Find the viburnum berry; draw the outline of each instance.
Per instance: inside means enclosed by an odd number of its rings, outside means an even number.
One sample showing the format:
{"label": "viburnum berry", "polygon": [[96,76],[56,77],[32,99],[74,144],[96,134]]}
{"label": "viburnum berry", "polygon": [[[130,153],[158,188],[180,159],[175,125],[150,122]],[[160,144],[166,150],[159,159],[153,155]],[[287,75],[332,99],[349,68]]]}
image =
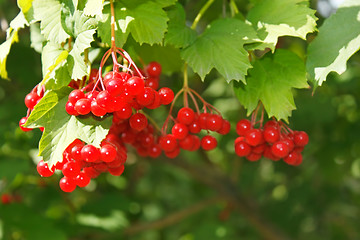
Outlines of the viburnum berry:
{"label": "viburnum berry", "polygon": [[139,94],[142,91],[145,86],[144,80],[139,77],[135,76],[127,80],[125,85],[126,89],[127,92],[131,95],[135,96]]}
{"label": "viburnum berry", "polygon": [[138,131],[140,131],[146,128],[148,123],[147,119],[145,115],[141,113],[137,113],[133,115],[132,115],[129,120],[130,127]]}
{"label": "viburnum berry", "polygon": [[150,78],[146,79],[145,84],[145,86],[149,87],[155,90],[157,90],[159,86],[159,80],[155,78],[149,77]]}
{"label": "viburnum berry", "polygon": [[190,108],[186,107],[182,107],[178,112],[177,116],[177,120],[181,123],[186,124],[184,125],[188,125],[190,124],[194,121],[195,115],[194,111]]}
{"label": "viburnum berry", "polygon": [[177,140],[173,135],[169,134],[165,136],[163,136],[161,137],[159,143],[161,147],[164,152],[170,152],[174,151],[177,147],[178,145]]}
{"label": "viburnum berry", "polygon": [[70,178],[74,178],[80,173],[81,167],[79,163],[74,161],[69,161],[63,166],[62,171],[63,175]]}
{"label": "viburnum berry", "polygon": [[265,141],[272,144],[273,143],[277,142],[280,138],[280,133],[278,129],[274,127],[268,127],[264,129],[263,134]]}
{"label": "viburnum berry", "polygon": [[201,140],[201,146],[204,150],[208,151],[213,149],[216,148],[217,144],[217,140],[213,136],[207,135],[208,136],[204,136]]}
{"label": "viburnum berry", "polygon": [[170,158],[172,159],[177,157],[180,153],[180,149],[181,148],[177,147],[172,151],[166,151],[164,152],[166,157]]}
{"label": "viburnum berry", "polygon": [[124,165],[119,166],[121,167],[113,168],[109,168],[108,170],[110,174],[116,176],[120,176],[124,171],[124,167],[125,169]]}
{"label": "viburnum berry", "polygon": [[184,124],[180,123],[176,123],[172,128],[172,133],[174,137],[178,139],[182,139],[186,137],[188,134],[188,127]]}
{"label": "viburnum berry", "polygon": [[96,100],[93,100],[91,103],[91,111],[94,115],[99,117],[103,116],[108,112],[105,109],[100,106],[99,105]]}
{"label": "viburnum berry", "polygon": [[201,129],[200,125],[198,121],[195,121],[193,122],[188,126],[190,134],[191,133],[196,134],[200,132],[201,130]]}
{"label": "viburnum berry", "polygon": [[239,136],[245,136],[245,135],[252,127],[251,128],[251,123],[250,121],[246,119],[243,119],[239,121],[238,122],[236,126],[236,131]]}
{"label": "viburnum berry", "polygon": [[75,181],[76,185],[80,187],[85,187],[90,183],[91,179],[91,178],[87,176],[84,172],[81,172],[76,176]]}
{"label": "viburnum berry", "polygon": [[246,159],[250,161],[258,161],[261,157],[263,155],[259,154],[253,152],[251,153],[250,154],[246,156]]}
{"label": "viburnum berry", "polygon": [[80,90],[74,90],[69,94],[68,101],[75,105],[76,102],[80,99],[85,98],[85,94]]}
{"label": "viburnum berry", "polygon": [[54,173],[49,167],[47,163],[42,160],[38,162],[37,167],[37,172],[38,172],[40,176],[45,177],[49,177],[53,175]]}
{"label": "viburnum berry", "polygon": [[106,144],[102,146],[100,150],[100,159],[104,162],[111,162],[115,160],[117,153],[116,148],[109,144]]}
{"label": "viburnum berry", "polygon": [[210,114],[208,113],[201,113],[198,118],[199,125],[201,129],[207,129],[207,120]]}
{"label": "viburnum berry", "polygon": [[110,95],[114,97],[118,96],[124,92],[125,88],[124,87],[124,83],[120,80],[122,79],[118,79],[114,78],[116,79],[111,79],[111,80],[107,82],[106,89],[109,93]]}
{"label": "viburnum berry", "polygon": [[154,91],[154,100],[152,104],[145,106],[149,109],[154,109],[158,108],[161,104],[161,100],[160,96],[158,92]]}
{"label": "viburnum berry", "polygon": [[29,117],[25,117],[21,118],[19,122],[19,126],[22,131],[27,132],[33,130],[32,128],[27,128],[22,126],[26,123],[26,122],[28,118]]}
{"label": "viburnum berry", "polygon": [[112,105],[113,101],[112,100],[113,98],[107,90],[103,90],[105,91],[102,91],[97,95],[96,100],[99,106],[106,110],[108,112],[112,112]]}
{"label": "viburnum berry", "polygon": [[75,190],[76,188],[76,186],[75,179],[70,178],[66,177],[64,177],[60,179],[59,185],[62,191],[67,192],[71,192]]}
{"label": "viburnum berry", "polygon": [[80,114],[76,111],[75,106],[75,104],[69,101],[68,101],[65,106],[65,108],[66,112],[70,115],[73,115],[76,116]]}
{"label": "viburnum berry", "polygon": [[221,129],[223,122],[223,121],[222,117],[216,114],[211,114],[207,117],[207,121],[206,123],[207,129],[208,129],[212,131],[217,131]]}
{"label": "viburnum berry", "polygon": [[274,156],[281,158],[285,157],[289,154],[289,150],[288,146],[285,142],[281,141],[278,141],[271,146],[271,150]]}
{"label": "viburnum berry", "polygon": [[191,151],[192,147],[193,149],[194,141],[195,141],[193,137],[195,135],[190,135],[190,134],[186,136],[186,137],[179,141],[179,145],[180,147],[181,148],[185,150]]}
{"label": "viburnum berry", "polygon": [[115,111],[114,113],[114,117],[120,119],[126,119],[130,118],[132,114],[132,110],[130,105],[126,103],[124,103],[119,110]]}
{"label": "viburnum berry", "polygon": [[153,88],[145,87],[136,97],[136,102],[142,106],[147,106],[153,104],[155,100],[155,90],[151,89]]}
{"label": "viburnum berry", "polygon": [[294,152],[290,152],[284,159],[284,163],[285,162],[290,165],[294,165],[297,161],[299,157],[300,154],[295,151],[292,151]]}
{"label": "viburnum berry", "polygon": [[174,97],[174,93],[170,88],[164,87],[160,89],[159,90],[158,92],[161,100],[161,104],[163,105],[167,105],[171,103],[173,101]]}
{"label": "viburnum berry", "polygon": [[298,131],[294,133],[294,144],[297,146],[303,147],[308,144],[309,139],[307,133],[303,131]]}
{"label": "viburnum berry", "polygon": [[30,108],[28,109],[33,109],[38,102],[41,98],[36,93],[32,92],[28,94],[27,94],[25,98],[25,103],[26,107]]}
{"label": "viburnum berry", "polygon": [[155,158],[159,157],[160,156],[162,151],[161,152],[161,147],[159,145],[155,144],[151,146],[148,151],[150,157]]}
{"label": "viburnum berry", "polygon": [[240,141],[235,144],[235,153],[239,156],[241,157],[245,157],[251,153],[251,146],[245,142],[244,141]]}
{"label": "viburnum berry", "polygon": [[147,65],[146,69],[146,73],[147,72],[149,76],[153,77],[157,77],[160,76],[162,70],[161,65],[157,62],[151,62]]}
{"label": "viburnum berry", "polygon": [[223,119],[221,128],[217,131],[220,134],[225,135],[229,133],[231,128],[231,125],[229,121],[224,119]]}
{"label": "viburnum berry", "polygon": [[89,113],[90,113],[91,109],[91,101],[89,99],[85,98],[81,99],[80,99],[75,103],[75,107],[74,105],[76,111],[81,115],[85,115]]}
{"label": "viburnum berry", "polygon": [[82,148],[81,153],[81,155],[83,159],[87,162],[95,162],[99,160],[100,156],[100,154],[99,149],[92,145],[86,145]]}
{"label": "viburnum berry", "polygon": [[264,142],[262,131],[258,129],[251,129],[247,131],[245,137],[245,141],[251,146],[256,146]]}

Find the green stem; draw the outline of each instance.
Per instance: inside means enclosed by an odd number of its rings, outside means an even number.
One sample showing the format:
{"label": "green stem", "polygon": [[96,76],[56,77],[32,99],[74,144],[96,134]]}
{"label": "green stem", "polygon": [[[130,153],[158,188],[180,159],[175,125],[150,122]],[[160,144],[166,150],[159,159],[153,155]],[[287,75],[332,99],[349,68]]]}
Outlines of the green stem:
{"label": "green stem", "polygon": [[191,29],[195,30],[198,23],[204,14],[211,5],[215,0],[208,0],[205,4],[200,10],[193,23],[191,27]]}

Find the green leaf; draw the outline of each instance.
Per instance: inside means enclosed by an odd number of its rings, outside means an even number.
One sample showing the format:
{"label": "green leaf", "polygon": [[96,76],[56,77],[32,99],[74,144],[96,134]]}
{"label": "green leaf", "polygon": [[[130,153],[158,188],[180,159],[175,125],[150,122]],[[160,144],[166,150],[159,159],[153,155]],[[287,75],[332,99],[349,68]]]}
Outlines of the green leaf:
{"label": "green leaf", "polygon": [[33,1],[35,0],[17,0],[18,7],[22,10],[21,11],[24,15],[27,21],[31,24],[34,19],[34,15],[33,17],[34,12],[33,7]]}
{"label": "green leaf", "polygon": [[311,42],[308,48],[307,70],[312,80],[314,80],[320,86],[325,81],[328,74],[333,71],[337,72],[339,75],[346,71],[346,62],[353,54],[359,50],[360,46],[360,20],[359,16],[360,12],[360,1],[345,1],[345,3],[338,9],[336,13],[329,17],[319,29],[319,33],[313,42]]}
{"label": "green leaf", "polygon": [[97,16],[95,15],[101,16],[102,14],[104,0],[88,0],[85,6],[84,10],[84,14],[88,16]]}
{"label": "green leaf", "polygon": [[155,2],[163,8],[166,7],[168,7],[175,4],[177,1],[178,0],[154,0]]}
{"label": "green leaf", "polygon": [[256,33],[250,24],[249,25],[240,20],[226,18],[228,19],[223,19],[217,20],[210,24],[203,34],[198,37],[191,45],[182,50],[181,55],[182,57],[196,73],[198,73],[204,81],[205,76],[210,72],[212,68],[216,68],[221,75],[229,82],[232,80],[240,80],[244,82],[247,71],[251,66],[248,57],[248,52],[243,47],[244,44],[254,42],[257,37]]}
{"label": "green leaf", "polygon": [[63,88],[56,91],[51,91],[46,94],[36,106],[29,117],[26,126],[31,127],[39,127],[41,126],[45,128],[39,146],[39,155],[43,157],[44,161],[48,161],[49,166],[51,166],[59,161],[62,161],[62,154],[66,147],[76,139],[80,139],[99,148],[101,142],[107,135],[112,122],[112,117],[105,117],[97,119],[90,117],[81,118],[81,117],[70,116],[65,110],[65,106],[68,99],[68,95],[72,90],[69,88]]}
{"label": "green leaf", "polygon": [[7,57],[10,51],[11,47],[14,42],[18,42],[18,30],[28,25],[28,23],[24,16],[22,12],[21,12],[10,22],[10,26],[7,30],[7,34],[6,41],[1,44],[0,47],[0,77],[4,79],[8,79],[8,75],[6,69],[6,65]]}
{"label": "green leaf", "polygon": [[34,16],[36,20],[41,21],[41,32],[47,40],[56,43],[64,43],[69,36],[65,31],[62,26],[61,21],[61,12],[62,6],[60,2],[56,0],[35,0],[33,3],[34,12]]}
{"label": "green leaf", "polygon": [[263,44],[255,48],[260,49],[264,49],[265,47],[269,47],[274,51],[279,36],[292,36],[306,39],[307,34],[316,30],[316,23],[315,10],[310,9],[308,6],[308,0],[262,0],[253,7],[249,12],[247,18],[257,29],[258,33],[262,40]]}
{"label": "green leaf", "polygon": [[42,53],[43,47],[45,40],[42,34],[41,35],[40,25],[37,23],[35,23],[30,25],[30,35],[31,45],[30,45],[36,52],[41,53]]}
{"label": "green leaf", "polygon": [[291,111],[296,109],[293,97],[292,88],[306,88],[308,87],[305,68],[303,61],[295,54],[287,50],[278,49],[274,54],[269,53],[262,59],[255,61],[253,68],[249,70],[249,76],[247,79],[247,85],[240,83],[235,83],[234,88],[236,95],[241,103],[247,110],[249,116],[254,109],[255,109],[260,101],[262,102],[269,117],[273,116],[280,120],[281,119],[287,121],[288,117],[291,116]]}
{"label": "green leaf", "polygon": [[[115,28],[116,41],[116,45],[121,48],[125,43],[129,34],[131,33],[134,39],[140,44],[147,43],[151,45],[157,43],[161,43],[167,28],[167,23],[168,19],[166,14],[161,5],[151,1],[134,0],[132,1],[123,1],[114,3],[115,8],[116,30]],[[108,5],[103,9],[104,20],[99,23],[98,35],[101,37],[102,41],[110,45],[111,45],[110,11],[110,6]]]}
{"label": "green leaf", "polygon": [[184,9],[181,4],[176,4],[175,6],[171,7],[168,11],[169,22],[168,27],[168,31],[165,36],[165,44],[167,45],[171,45],[178,48],[182,48],[187,46],[193,42],[196,38],[197,35],[196,32],[186,25],[185,18],[185,13]]}

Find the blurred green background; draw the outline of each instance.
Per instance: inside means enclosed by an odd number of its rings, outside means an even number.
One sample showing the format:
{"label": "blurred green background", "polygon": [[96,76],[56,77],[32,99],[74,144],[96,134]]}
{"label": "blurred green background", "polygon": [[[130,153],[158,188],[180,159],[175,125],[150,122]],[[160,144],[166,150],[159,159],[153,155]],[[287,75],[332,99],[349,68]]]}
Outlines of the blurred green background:
{"label": "blurred green background", "polygon": [[[59,175],[44,179],[38,176],[34,162],[37,154],[37,145],[42,133],[38,129],[24,134],[18,127],[18,120],[27,114],[23,98],[41,79],[41,56],[29,47],[29,30],[23,30],[20,34],[20,42],[14,45],[9,56],[7,67],[11,81],[0,80],[0,196],[10,196],[13,201],[9,204],[0,203],[0,239],[24,240],[100,239],[163,240],[265,239],[307,239],[311,240],[336,239],[360,239],[360,110],[360,54],[354,55],[348,63],[348,69],[343,75],[331,74],[324,85],[316,90],[312,97],[312,90],[295,91],[297,108],[290,120],[290,127],[297,130],[304,130],[309,134],[310,142],[304,152],[304,162],[298,168],[264,159],[254,163],[237,157],[234,153],[233,142],[236,137],[235,131],[220,139],[218,148],[210,153],[183,153],[175,160],[161,158],[156,160],[139,158],[130,149],[128,163],[124,173],[120,178],[105,174],[94,181],[85,189],[79,189],[68,195],[60,191],[58,185]],[[216,79],[216,73],[212,73],[203,85],[196,76],[192,75],[190,85],[222,111],[225,117],[231,121],[233,129],[237,121],[245,117],[245,111],[234,97],[232,91],[222,79]],[[16,1],[0,0],[1,42],[5,39],[4,25],[18,13]],[[300,40],[283,38],[283,45],[304,57],[306,43]],[[163,76],[161,84],[178,90],[180,75]],[[155,114],[155,119],[164,119],[167,108],[161,108]],[[198,8],[205,1],[194,1],[190,6]]]}

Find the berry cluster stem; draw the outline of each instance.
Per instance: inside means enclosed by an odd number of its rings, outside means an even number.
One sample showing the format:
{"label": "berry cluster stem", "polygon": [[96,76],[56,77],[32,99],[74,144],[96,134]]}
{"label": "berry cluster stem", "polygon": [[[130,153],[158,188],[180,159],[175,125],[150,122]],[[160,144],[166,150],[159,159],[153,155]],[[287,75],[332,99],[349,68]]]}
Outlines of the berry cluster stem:
{"label": "berry cluster stem", "polygon": [[113,1],[114,0],[110,0],[111,16],[111,47],[113,51],[116,51],[115,34],[115,13]]}

